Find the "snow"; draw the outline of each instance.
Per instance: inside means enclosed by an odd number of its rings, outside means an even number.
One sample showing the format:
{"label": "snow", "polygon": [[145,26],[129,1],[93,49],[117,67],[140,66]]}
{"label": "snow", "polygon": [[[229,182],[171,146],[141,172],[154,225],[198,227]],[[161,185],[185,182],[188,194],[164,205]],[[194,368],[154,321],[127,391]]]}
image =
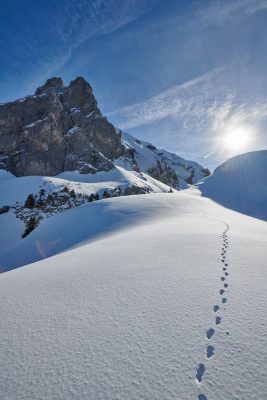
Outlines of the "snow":
{"label": "snow", "polygon": [[81,174],[77,171],[72,171],[64,172],[55,177],[36,176],[16,177],[10,173],[4,170],[0,170],[0,204],[14,205],[17,201],[24,202],[30,193],[37,194],[43,186],[47,192],[58,191],[62,190],[67,185],[70,190],[74,189],[76,193],[89,195],[92,193],[98,193],[102,195],[104,190],[119,187],[123,190],[129,183],[143,187],[149,187],[152,192],[168,192],[170,187],[162,183],[143,173],[139,173],[127,171],[120,167],[117,167],[107,172],[100,172],[93,174]]}
{"label": "snow", "polygon": [[71,113],[78,113],[82,112],[78,109],[74,107],[75,108],[71,108]]}
{"label": "snow", "polygon": [[72,135],[76,133],[80,128],[78,126],[74,126],[67,131],[67,135]]}
{"label": "snow", "polygon": [[[23,224],[18,220],[16,220],[14,215],[15,209],[18,205],[23,205],[25,201],[30,193],[39,197],[40,190],[44,188],[46,196],[55,192],[59,193],[67,186],[69,191],[74,190],[77,195],[88,196],[92,194],[98,194],[101,198],[105,190],[121,190],[123,193],[129,184],[135,186],[154,192],[169,192],[169,187],[145,174],[127,171],[119,167],[117,167],[112,170],[107,172],[99,172],[95,174],[81,174],[77,171],[65,172],[55,177],[32,176],[20,177],[18,178],[6,171],[0,169],[0,207],[7,205],[12,207],[8,213],[0,216],[0,267],[2,271],[20,266],[43,258],[43,254],[36,245],[29,241],[34,248],[28,249],[23,242],[28,243],[27,239],[22,239],[21,236],[25,228]],[[49,249],[48,254],[52,255],[59,251],[58,249],[63,250],[69,245],[69,242],[62,241],[60,245],[50,245],[57,242],[57,238],[53,243],[53,233],[51,234],[51,240],[47,240]],[[49,223],[51,232],[53,232],[54,216]],[[39,213],[44,219],[51,218],[50,214]],[[65,210],[62,217],[63,221],[65,217]],[[39,228],[46,223],[45,219]],[[61,209],[67,208],[62,206]],[[60,211],[55,210],[55,213]]]}
{"label": "snow", "polygon": [[[2,274],[0,281],[1,310],[0,351],[0,376],[1,398],[10,400],[39,399],[123,399],[164,400],[175,399],[190,400],[206,398],[220,400],[231,399],[262,400],[266,399],[267,356],[266,320],[267,248],[267,223],[262,221],[231,211],[200,195],[198,188],[171,194],[163,193],[107,199],[76,208],[47,220],[22,242],[24,247],[14,246],[13,253],[32,252],[34,244],[46,256],[46,249],[58,240],[58,251],[65,251],[45,260]],[[213,328],[215,332],[208,340],[206,334]],[[204,369],[201,384],[196,380],[197,369],[199,380]],[[215,320],[219,316],[222,322],[216,326]],[[228,299],[223,305],[222,298]]]}
{"label": "snow", "polygon": [[24,126],[23,125],[23,129],[28,129],[33,127],[37,125],[38,124],[42,123],[47,120],[48,120],[48,116],[46,117],[45,117],[41,119],[35,121],[31,123]]}
{"label": "snow", "polygon": [[197,184],[203,196],[211,198],[226,207],[251,216],[262,219],[267,221],[267,150],[263,150],[242,154],[234,157],[228,160],[215,170],[213,174]]}
{"label": "snow", "polygon": [[[126,149],[134,149],[134,158],[140,170],[140,171],[147,172],[157,165],[158,160],[168,168],[170,168],[175,172],[178,177],[179,183],[179,189],[185,189],[189,186],[186,180],[191,176],[192,169],[194,170],[193,183],[203,178],[204,174],[203,169],[197,162],[185,160],[174,153],[171,153],[165,150],[155,148],[152,144],[140,140],[124,132],[122,132],[117,129],[117,133],[122,135],[122,142]],[[116,165],[129,170],[133,170],[133,166],[126,157],[121,157],[115,161]]]}

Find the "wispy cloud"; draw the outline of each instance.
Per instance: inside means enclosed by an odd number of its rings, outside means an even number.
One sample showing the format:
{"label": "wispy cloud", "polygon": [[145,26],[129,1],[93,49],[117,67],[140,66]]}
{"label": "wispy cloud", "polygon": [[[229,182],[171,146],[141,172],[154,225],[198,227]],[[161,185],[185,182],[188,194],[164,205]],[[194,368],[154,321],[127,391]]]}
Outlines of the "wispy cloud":
{"label": "wispy cloud", "polygon": [[[42,43],[32,34],[30,26],[24,25],[23,30],[25,34],[15,38],[21,45],[13,47],[21,50],[21,54],[18,54],[18,58],[23,57],[31,72],[28,86],[25,88],[29,93],[38,85],[63,67],[71,58],[76,49],[86,41],[96,36],[110,33],[125,26],[140,17],[156,4],[159,0],[125,0],[122,2],[118,0],[80,0],[76,2],[69,0],[62,0],[62,9],[56,9],[43,26],[43,31],[47,37],[47,42]],[[40,57],[40,49],[42,49],[42,54]],[[32,70],[39,71],[34,74]]]}
{"label": "wispy cloud", "polygon": [[228,101],[221,105],[216,107],[211,107],[208,111],[210,117],[211,123],[210,127],[213,132],[220,133],[228,132],[232,130],[241,126],[248,126],[257,128],[257,127],[263,120],[267,118],[267,102],[253,104],[253,105],[244,103],[237,105],[233,102]]}
{"label": "wispy cloud", "polygon": [[108,117],[124,130],[134,129],[136,135],[139,130],[141,134],[144,130],[157,137],[157,145],[162,146],[165,141],[170,142],[170,137],[180,153],[179,144],[182,139],[185,149],[185,143],[189,144],[187,148],[195,153],[194,158],[200,159],[200,155],[196,156],[198,147],[206,148],[204,155],[202,155],[205,159],[214,158],[221,153],[221,139],[232,130],[244,127],[249,128],[257,135],[261,129],[261,124],[267,121],[267,104],[266,99],[240,97],[236,91],[226,85],[227,79],[227,74],[224,69],[220,68],[191,80],[181,85],[175,86],[164,92],[145,101],[126,107],[121,108],[108,114]]}
{"label": "wispy cloud", "polygon": [[267,9],[267,0],[235,0],[227,2],[227,1],[218,0],[213,2],[209,6],[198,12],[198,16],[199,20],[201,20],[204,25],[209,24],[216,24],[224,22],[227,18],[231,17],[234,13],[239,12],[244,12],[248,14],[253,14],[259,11]]}
{"label": "wispy cloud", "polygon": [[[179,85],[177,85],[143,102],[136,103],[136,104],[115,110],[106,115],[113,119],[118,120],[122,129],[129,129],[134,128],[155,122],[164,119],[168,117],[177,118],[183,117],[185,126],[189,127],[196,118],[200,117],[202,118],[207,109],[210,105],[210,101],[215,94],[213,82],[220,71],[219,68]],[[229,97],[232,91],[228,91]]]}
{"label": "wispy cloud", "polygon": [[81,0],[77,2],[66,0],[63,16],[55,26],[55,31],[56,35],[60,36],[61,40],[68,48],[66,58],[68,59],[72,52],[85,41],[97,35],[108,34],[128,24],[141,16],[156,4],[157,0],[150,1],[146,0],[142,2],[139,0],[126,0],[122,2],[118,0],[109,0],[108,2],[105,0]]}

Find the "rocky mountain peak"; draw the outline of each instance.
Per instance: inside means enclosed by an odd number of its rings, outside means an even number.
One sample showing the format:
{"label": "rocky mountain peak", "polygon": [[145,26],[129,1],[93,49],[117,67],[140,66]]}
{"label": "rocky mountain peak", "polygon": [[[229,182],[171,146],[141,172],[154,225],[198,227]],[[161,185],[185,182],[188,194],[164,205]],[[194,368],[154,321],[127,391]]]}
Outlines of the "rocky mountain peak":
{"label": "rocky mountain peak", "polygon": [[82,77],[77,77],[76,79],[70,82],[69,86],[63,88],[61,92],[61,98],[64,103],[71,108],[75,107],[81,109],[85,112],[89,113],[97,109],[97,103],[95,97],[94,97],[92,88],[88,82]]}
{"label": "rocky mountain peak", "polygon": [[84,78],[78,77],[65,87],[62,78],[54,77],[37,89],[34,96],[28,96],[23,99],[1,105],[0,110],[0,167],[8,170],[17,176],[32,175],[55,175],[67,170],[78,170],[85,173],[112,169],[114,166],[112,160],[124,154],[125,150],[121,143],[121,139],[115,129],[99,111],[91,86]]}
{"label": "rocky mountain peak", "polygon": [[45,84],[35,90],[35,95],[41,95],[45,93],[55,93],[62,89],[63,89],[64,85],[63,81],[61,78],[57,77],[53,77],[49,79],[48,79]]}

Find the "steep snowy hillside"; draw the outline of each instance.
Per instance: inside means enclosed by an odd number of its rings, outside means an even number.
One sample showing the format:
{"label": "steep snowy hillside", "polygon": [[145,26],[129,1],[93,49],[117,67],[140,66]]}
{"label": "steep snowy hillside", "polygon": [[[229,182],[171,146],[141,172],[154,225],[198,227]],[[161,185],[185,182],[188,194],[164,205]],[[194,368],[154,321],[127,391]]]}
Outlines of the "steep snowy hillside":
{"label": "steep snowy hillside", "polygon": [[132,136],[117,129],[117,132],[122,136],[122,142],[127,150],[127,155],[124,155],[115,161],[116,164],[130,170],[135,170],[144,172],[161,181],[177,189],[185,189],[190,185],[209,175],[210,171],[193,161],[189,161],[182,158],[175,154],[162,149],[157,149],[153,144],[145,142],[135,138]]}
{"label": "steep snowy hillside", "polygon": [[227,207],[242,213],[267,221],[267,150],[263,150],[242,154],[234,157],[230,159],[217,168],[212,175],[197,184],[203,196],[208,197]]}
{"label": "steep snowy hillside", "polygon": [[49,219],[25,239],[24,250],[15,242],[13,254],[33,251],[33,245],[44,258],[48,247],[63,242],[76,248],[34,264],[1,274],[0,279],[1,319],[0,342],[0,378],[1,400],[47,399],[52,400],[85,399],[154,400],[231,400],[236,399],[265,400],[267,373],[266,365],[267,349],[266,329],[267,241],[267,224],[263,222],[226,209],[208,199],[199,196],[196,188],[177,193],[113,198],[85,205],[54,217],[54,223],[49,226]]}

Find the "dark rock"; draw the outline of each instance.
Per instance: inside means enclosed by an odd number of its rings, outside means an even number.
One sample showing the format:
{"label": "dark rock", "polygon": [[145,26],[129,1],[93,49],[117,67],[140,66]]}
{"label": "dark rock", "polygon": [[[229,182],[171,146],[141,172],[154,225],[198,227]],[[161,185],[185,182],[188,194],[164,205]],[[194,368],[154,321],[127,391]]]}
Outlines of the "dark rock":
{"label": "dark rock", "polygon": [[114,167],[112,160],[116,159],[125,153],[125,149],[121,142],[121,137],[117,134],[115,129],[100,112],[91,87],[84,78],[78,77],[65,87],[61,78],[52,78],[36,90],[35,96],[29,96],[23,99],[8,103],[0,106],[0,167],[8,170],[17,176],[34,175],[55,175],[67,170],[79,170],[83,173],[96,172],[102,170],[108,171]]}
{"label": "dark rock", "polygon": [[157,149],[154,145],[150,144],[148,144],[147,147],[148,148],[153,151],[157,150]]}
{"label": "dark rock", "polygon": [[44,93],[55,93],[63,89],[64,85],[62,78],[54,77],[52,78],[47,80],[45,84],[37,89],[35,93],[35,95],[40,95]]}
{"label": "dark rock", "polygon": [[8,212],[9,210],[9,206],[2,206],[4,207],[0,207],[0,214],[3,214]]}
{"label": "dark rock", "polygon": [[150,187],[140,187],[136,185],[128,184],[128,185],[124,192],[124,195],[128,196],[129,195],[134,195],[145,194],[150,192]]}

